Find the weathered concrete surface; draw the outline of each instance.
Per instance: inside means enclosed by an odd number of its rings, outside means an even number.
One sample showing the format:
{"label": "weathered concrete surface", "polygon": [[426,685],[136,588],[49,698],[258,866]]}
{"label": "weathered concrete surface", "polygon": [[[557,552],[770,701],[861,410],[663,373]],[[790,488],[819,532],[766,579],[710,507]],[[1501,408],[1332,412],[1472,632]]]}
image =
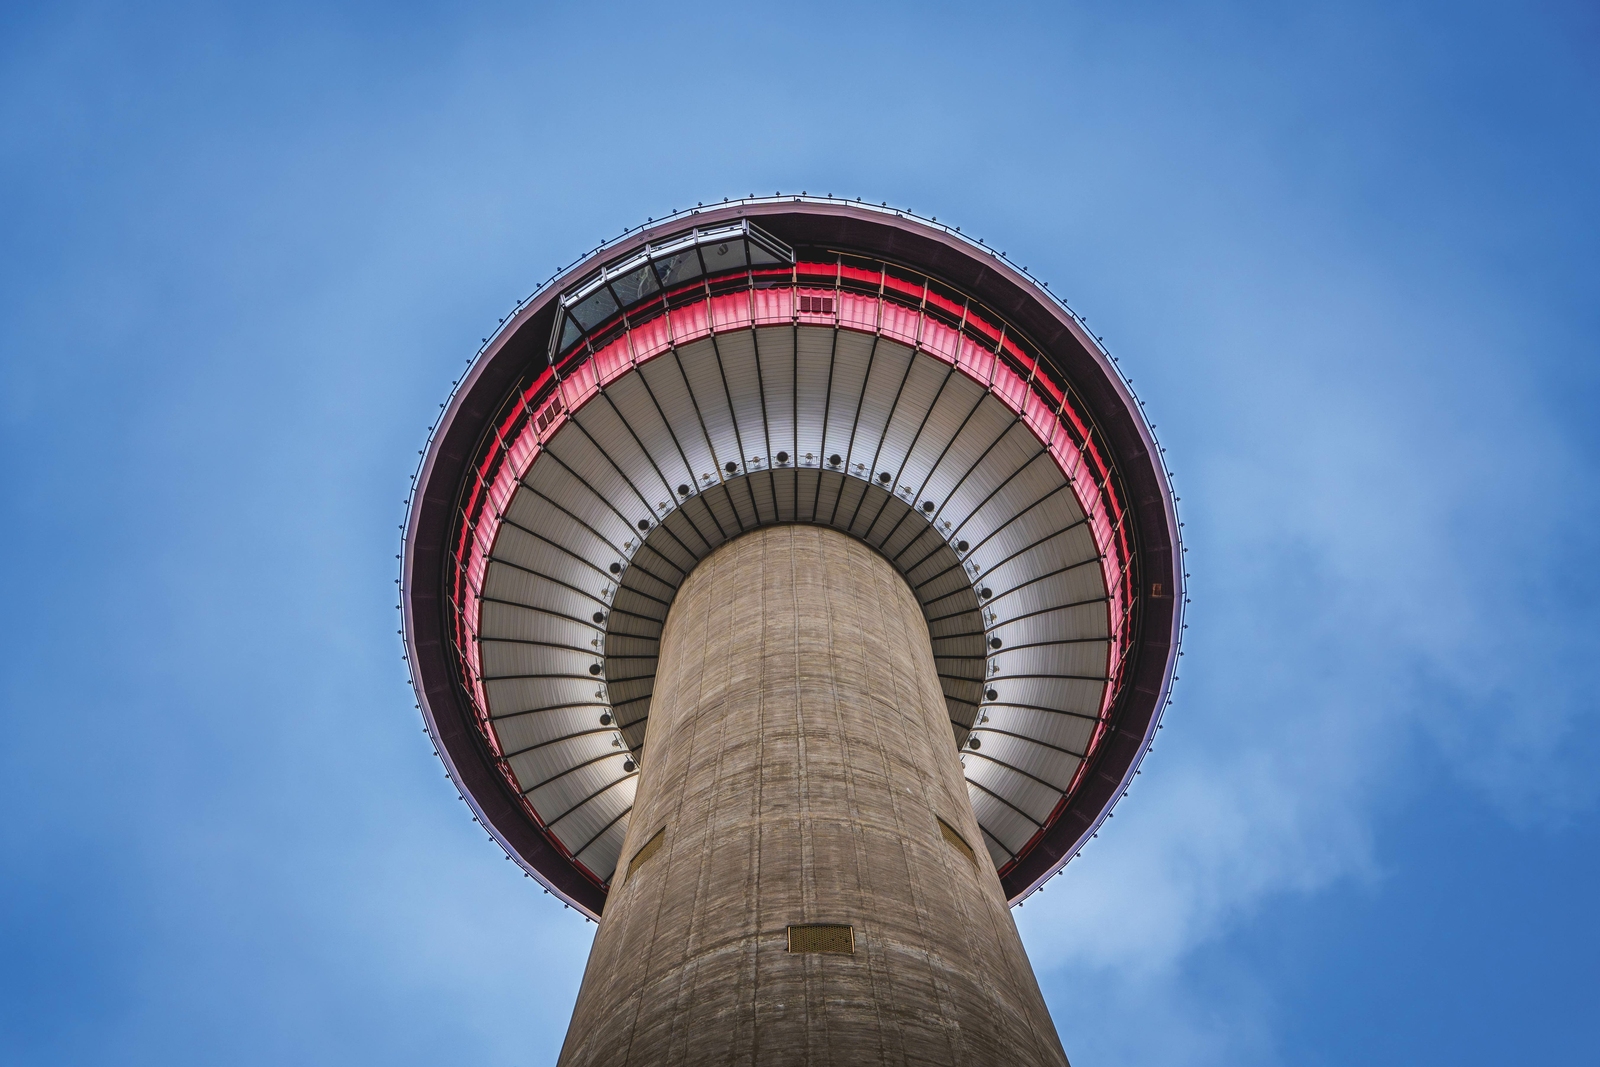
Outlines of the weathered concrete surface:
{"label": "weathered concrete surface", "polygon": [[[958,1065],[973,1067],[1060,1067],[1067,1062],[980,837],[964,784],[924,621],[910,589],[887,561],[847,535],[817,526],[764,527],[720,548],[685,580],[666,622],[639,791],[621,864],[605,908],[560,1061],[562,1067]],[[855,927],[855,954],[790,954],[786,927],[804,923],[845,923]],[[941,817],[975,848],[976,864],[941,834]],[[627,862],[660,831],[664,839],[630,876]]]}

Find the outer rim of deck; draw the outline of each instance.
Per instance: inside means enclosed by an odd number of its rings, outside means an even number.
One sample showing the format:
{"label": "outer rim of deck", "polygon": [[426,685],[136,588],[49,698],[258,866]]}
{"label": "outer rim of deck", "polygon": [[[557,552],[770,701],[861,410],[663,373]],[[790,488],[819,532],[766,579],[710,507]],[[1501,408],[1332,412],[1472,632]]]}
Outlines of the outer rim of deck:
{"label": "outer rim of deck", "polygon": [[525,870],[567,903],[594,918],[603,910],[605,893],[557,849],[510,794],[480,735],[451,661],[441,576],[448,556],[447,540],[463,482],[487,425],[518,380],[545,364],[556,296],[601,264],[687,226],[711,226],[745,217],[796,247],[837,249],[897,262],[945,280],[996,310],[1027,333],[1088,408],[1109,445],[1131,511],[1141,591],[1146,595],[1157,582],[1168,595],[1144,600],[1122,691],[1105,737],[1075,793],[1049,821],[1043,837],[1001,878],[1009,899],[1018,903],[1059,869],[1090,838],[1126,788],[1153,736],[1169,694],[1181,635],[1184,581],[1174,499],[1160,453],[1138,402],[1105,353],[1072,313],[1000,256],[938,225],[886,209],[840,201],[795,197],[736,202],[679,214],[602,248],[548,284],[507,319],[461,380],[436,429],[419,472],[406,533],[402,591],[407,653],[425,722],[448,771],[479,820]]}

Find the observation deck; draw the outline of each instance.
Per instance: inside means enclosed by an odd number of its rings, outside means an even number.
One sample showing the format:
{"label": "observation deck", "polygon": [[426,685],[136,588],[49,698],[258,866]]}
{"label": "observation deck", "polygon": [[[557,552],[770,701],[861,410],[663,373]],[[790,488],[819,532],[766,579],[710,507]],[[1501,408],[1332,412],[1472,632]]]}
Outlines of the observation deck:
{"label": "observation deck", "polygon": [[775,524],[826,525],[871,546],[906,579],[927,623],[951,729],[988,858],[1013,904],[1058,870],[1092,834],[1125,789],[1155,731],[1175,665],[1184,594],[1173,499],[1156,443],[1135,399],[1093,337],[1063,306],[993,253],[945,229],[866,204],[787,198],[716,205],[658,224],[607,246],[538,292],[501,326],[453,395],[423,462],[407,531],[403,582],[407,648],[428,728],[463,796],[516,862],[568,903],[598,918],[618,869],[641,767],[650,760],[649,720],[661,631],[678,589],[700,561],[740,534]]}

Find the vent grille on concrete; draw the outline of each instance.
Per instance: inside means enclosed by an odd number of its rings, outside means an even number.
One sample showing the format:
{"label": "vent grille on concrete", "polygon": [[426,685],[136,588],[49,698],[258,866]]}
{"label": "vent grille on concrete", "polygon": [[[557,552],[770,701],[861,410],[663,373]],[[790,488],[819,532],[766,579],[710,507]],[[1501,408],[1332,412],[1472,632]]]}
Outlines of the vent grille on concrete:
{"label": "vent grille on concrete", "polygon": [[853,954],[855,950],[853,926],[833,924],[805,924],[788,926],[788,951],[792,953],[836,953]]}
{"label": "vent grille on concrete", "polygon": [[637,870],[659,850],[664,840],[664,826],[643,846],[636,852],[628,864],[627,873],[627,879],[631,881],[632,877]]}
{"label": "vent grille on concrete", "polygon": [[941,818],[937,818],[942,837],[965,856],[970,862],[977,863],[975,852],[962,836]]}

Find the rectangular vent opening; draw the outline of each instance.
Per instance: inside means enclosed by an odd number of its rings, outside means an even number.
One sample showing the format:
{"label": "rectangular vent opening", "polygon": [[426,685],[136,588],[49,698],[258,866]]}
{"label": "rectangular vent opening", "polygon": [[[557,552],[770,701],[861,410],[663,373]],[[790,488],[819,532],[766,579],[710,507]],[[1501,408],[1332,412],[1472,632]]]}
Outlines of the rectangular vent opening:
{"label": "rectangular vent opening", "polygon": [[542,434],[561,413],[563,409],[561,397],[557,395],[537,417],[535,427],[536,433]]}
{"label": "rectangular vent opening", "polygon": [[834,300],[830,297],[815,297],[801,295],[799,299],[799,309],[802,313],[825,314],[832,314],[834,310]]}
{"label": "rectangular vent opening", "polygon": [[664,841],[664,827],[654,834],[648,842],[637,851],[629,862],[626,874],[627,880],[631,881],[635,872],[659,850]]}
{"label": "rectangular vent opening", "polygon": [[788,926],[788,952],[793,953],[836,953],[853,954],[855,950],[853,926],[837,924],[806,924]]}
{"label": "rectangular vent opening", "polygon": [[976,865],[977,859],[973,849],[959,833],[941,818],[936,817],[943,838],[965,856],[971,862]]}

